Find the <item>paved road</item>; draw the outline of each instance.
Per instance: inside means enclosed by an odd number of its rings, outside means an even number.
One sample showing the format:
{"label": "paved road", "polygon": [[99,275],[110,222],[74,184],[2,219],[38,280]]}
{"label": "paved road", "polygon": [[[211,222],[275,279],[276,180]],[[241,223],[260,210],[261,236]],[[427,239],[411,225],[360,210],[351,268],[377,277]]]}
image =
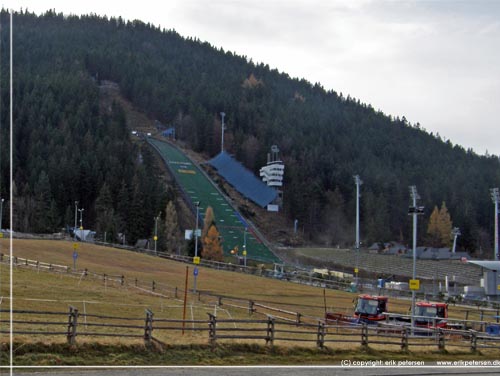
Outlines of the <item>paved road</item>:
{"label": "paved road", "polygon": [[[466,375],[470,376],[481,375],[499,375],[499,368],[477,368],[473,367],[461,368],[438,368],[428,367],[413,368],[395,367],[391,368],[377,367],[356,368],[324,367],[214,367],[185,367],[177,368],[159,367],[157,368],[134,368],[105,370],[107,369],[92,370],[60,369],[56,371],[52,370],[44,372],[15,371],[12,375],[19,376],[59,376],[63,375],[72,376],[159,376],[169,375],[192,376],[230,376],[234,375],[243,376],[334,376],[338,375],[347,376],[395,376],[399,375],[403,376],[422,375]],[[9,370],[1,370],[0,374],[9,375]]]}

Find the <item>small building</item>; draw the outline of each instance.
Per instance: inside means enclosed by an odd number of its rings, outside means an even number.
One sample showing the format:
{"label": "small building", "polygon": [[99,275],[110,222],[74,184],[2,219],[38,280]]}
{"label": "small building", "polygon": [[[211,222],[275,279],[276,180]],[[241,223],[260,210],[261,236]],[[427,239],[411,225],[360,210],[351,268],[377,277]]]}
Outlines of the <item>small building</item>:
{"label": "small building", "polygon": [[175,139],[175,127],[170,127],[161,132],[161,134],[162,136],[168,138],[176,140]]}
{"label": "small building", "polygon": [[471,260],[466,262],[468,263],[480,266],[483,270],[483,279],[481,279],[482,286],[484,289],[485,295],[494,300],[498,300],[500,297],[500,280],[499,276],[500,270],[500,261],[484,260]]}

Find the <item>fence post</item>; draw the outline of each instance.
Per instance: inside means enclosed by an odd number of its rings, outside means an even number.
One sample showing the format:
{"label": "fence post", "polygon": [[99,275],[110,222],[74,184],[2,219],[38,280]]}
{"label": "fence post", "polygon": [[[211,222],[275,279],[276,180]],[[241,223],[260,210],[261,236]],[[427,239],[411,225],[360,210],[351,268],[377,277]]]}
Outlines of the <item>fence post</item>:
{"label": "fence post", "polygon": [[152,282],[152,291],[154,292],[156,288],[156,284],[154,280]]}
{"label": "fence post", "polygon": [[477,350],[477,335],[476,331],[472,330],[470,330],[471,338],[471,350],[472,352],[476,352]]}
{"label": "fence post", "polygon": [[322,349],[323,347],[324,349],[325,328],[325,324],[323,322],[319,321],[318,323],[317,342],[317,346]]}
{"label": "fence post", "polygon": [[138,285],[138,280],[139,279],[135,278],[135,287],[139,286]]}
{"label": "fence post", "polygon": [[215,347],[216,343],[216,316],[212,314],[208,313],[209,317],[209,344],[213,347],[211,348]]}
{"label": "fence post", "polygon": [[223,305],[222,301],[222,297],[220,295],[218,298],[218,306],[222,306]]}
{"label": "fence post", "polygon": [[297,311],[296,318],[296,323],[297,325],[301,323],[301,315],[302,317],[301,313],[298,313]]}
{"label": "fence post", "polygon": [[408,335],[409,329],[405,327],[405,328],[402,329],[401,348],[402,350],[407,351],[408,349]]}
{"label": "fence post", "polygon": [[153,321],[153,313],[150,309],[146,309],[146,315],[144,333],[144,340],[146,345],[150,344],[152,339]]}
{"label": "fence post", "polygon": [[0,261],[3,261],[4,254],[2,253],[0,253]]}
{"label": "fence post", "polygon": [[439,328],[437,333],[438,337],[438,349],[441,350],[445,350],[445,338],[444,333],[442,328]]}
{"label": "fence post", "polygon": [[249,315],[252,315],[255,310],[254,307],[254,302],[251,300],[249,300],[248,308],[249,310]]}
{"label": "fence post", "polygon": [[78,309],[74,308],[75,307],[70,306],[69,310],[68,321],[67,340],[68,344],[73,345],[76,343],[77,327],[77,325]]}
{"label": "fence post", "polygon": [[123,275],[121,275],[121,286],[123,286],[125,282],[125,276]]}
{"label": "fence post", "polygon": [[361,345],[365,347],[368,346],[368,326],[365,322],[362,327],[361,334]]}
{"label": "fence post", "polygon": [[175,297],[177,300],[178,296],[178,289],[179,288],[175,287]]}
{"label": "fence post", "polygon": [[270,344],[272,347],[274,343],[274,333],[275,329],[274,328],[275,324],[274,319],[272,316],[268,316],[267,327],[266,345]]}

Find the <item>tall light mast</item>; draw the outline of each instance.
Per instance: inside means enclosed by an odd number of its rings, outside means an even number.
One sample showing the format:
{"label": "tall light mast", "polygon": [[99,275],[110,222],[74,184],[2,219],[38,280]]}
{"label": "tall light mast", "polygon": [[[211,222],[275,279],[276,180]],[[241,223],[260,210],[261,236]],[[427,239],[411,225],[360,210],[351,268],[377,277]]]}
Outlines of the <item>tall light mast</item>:
{"label": "tall light mast", "polygon": [[358,284],[359,262],[360,242],[360,238],[359,231],[360,233],[359,218],[359,205],[360,191],[360,187],[363,183],[359,176],[360,175],[354,175],[354,178],[356,186],[356,238],[355,242],[356,256],[356,267],[355,271],[356,279],[356,287]]}
{"label": "tall light mast", "polygon": [[500,196],[499,189],[500,188],[494,188],[490,189],[492,200],[495,206],[494,213],[495,213],[495,217],[494,240],[494,260],[498,261],[499,259],[498,238],[498,204]]}
{"label": "tall light mast", "polygon": [[[416,281],[416,270],[417,248],[417,216],[424,213],[423,212],[424,207],[417,207],[417,200],[421,198],[417,192],[416,186],[410,186],[410,196],[412,200],[412,206],[410,206],[408,211],[409,215],[413,215],[413,270],[412,277],[413,281]],[[416,294],[416,290],[418,290],[418,287],[410,286],[412,293],[411,319],[411,326],[413,331],[415,324],[415,310]]]}
{"label": "tall light mast", "polygon": [[224,150],[224,130],[225,132],[224,118],[226,114],[224,112],[220,112],[220,114],[222,119],[221,126],[221,152],[225,151]]}

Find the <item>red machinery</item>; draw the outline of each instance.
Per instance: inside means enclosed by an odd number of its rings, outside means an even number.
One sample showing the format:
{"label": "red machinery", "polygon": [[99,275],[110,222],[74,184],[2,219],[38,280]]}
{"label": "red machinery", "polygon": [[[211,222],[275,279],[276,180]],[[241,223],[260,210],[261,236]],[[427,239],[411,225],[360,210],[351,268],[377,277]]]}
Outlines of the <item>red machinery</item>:
{"label": "red machinery", "polygon": [[354,316],[348,316],[338,313],[327,312],[324,318],[328,321],[333,322],[362,323],[375,324],[379,321],[387,319],[383,313],[387,311],[387,307],[388,297],[384,296],[360,295],[357,298],[354,310]]}
{"label": "red machinery", "polygon": [[448,316],[448,304],[444,303],[426,302],[417,302],[415,309],[415,321],[416,325],[422,327],[435,328],[444,328],[448,326],[447,320]]}

